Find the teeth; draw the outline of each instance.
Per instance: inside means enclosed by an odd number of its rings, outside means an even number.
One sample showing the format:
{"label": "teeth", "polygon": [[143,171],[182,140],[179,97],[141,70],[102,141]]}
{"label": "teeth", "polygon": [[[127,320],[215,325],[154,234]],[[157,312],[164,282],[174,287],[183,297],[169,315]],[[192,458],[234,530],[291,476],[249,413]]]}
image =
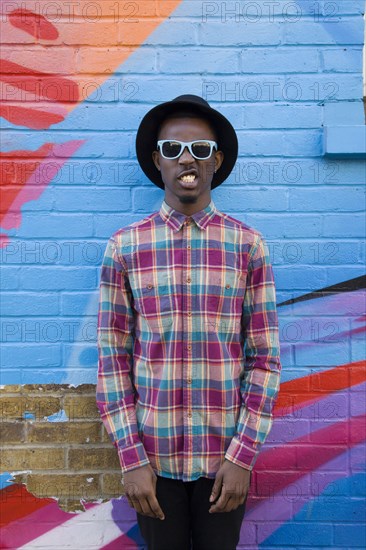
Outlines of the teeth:
{"label": "teeth", "polygon": [[188,174],[190,175],[185,175],[180,178],[183,182],[192,183],[195,179],[195,175],[193,174]]}

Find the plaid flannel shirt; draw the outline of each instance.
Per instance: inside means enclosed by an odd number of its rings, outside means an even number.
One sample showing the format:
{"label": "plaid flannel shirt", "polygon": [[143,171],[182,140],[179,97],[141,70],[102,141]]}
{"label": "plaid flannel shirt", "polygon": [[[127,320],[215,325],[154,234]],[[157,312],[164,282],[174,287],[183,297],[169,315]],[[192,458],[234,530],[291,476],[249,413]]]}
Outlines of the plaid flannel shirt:
{"label": "plaid flannel shirt", "polygon": [[159,211],[116,232],[107,244],[101,274],[98,338],[99,358],[97,400],[102,419],[118,452],[123,473],[149,463],[158,475],[189,481],[204,476],[213,478],[225,458],[251,471],[261,446],[269,432],[272,422],[272,409],[278,392],[280,371],[278,329],[273,275],[266,246],[260,234],[243,223],[217,210],[212,200],[207,207],[189,217],[173,209],[164,200]]}

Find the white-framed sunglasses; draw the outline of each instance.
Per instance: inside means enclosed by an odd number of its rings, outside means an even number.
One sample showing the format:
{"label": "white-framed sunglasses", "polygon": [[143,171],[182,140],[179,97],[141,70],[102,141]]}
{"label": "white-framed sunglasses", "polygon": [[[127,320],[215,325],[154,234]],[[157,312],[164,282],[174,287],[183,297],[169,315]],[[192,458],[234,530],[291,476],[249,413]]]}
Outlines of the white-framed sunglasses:
{"label": "white-framed sunglasses", "polygon": [[196,160],[207,160],[212,154],[214,148],[218,149],[217,142],[210,140],[196,140],[189,142],[185,142],[177,140],[159,140],[157,143],[157,147],[161,154],[166,159],[173,160],[180,157],[186,146],[191,154]]}

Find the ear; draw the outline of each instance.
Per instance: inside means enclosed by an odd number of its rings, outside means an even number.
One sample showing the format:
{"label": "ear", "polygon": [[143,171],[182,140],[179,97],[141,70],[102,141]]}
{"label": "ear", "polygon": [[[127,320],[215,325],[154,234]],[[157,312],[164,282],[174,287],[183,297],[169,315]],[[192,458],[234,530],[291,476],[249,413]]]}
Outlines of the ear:
{"label": "ear", "polygon": [[224,153],[220,150],[215,153],[215,172],[217,172],[221,166],[223,162],[224,158]]}
{"label": "ear", "polygon": [[156,168],[160,171],[160,165],[159,152],[155,150],[152,154],[152,158]]}

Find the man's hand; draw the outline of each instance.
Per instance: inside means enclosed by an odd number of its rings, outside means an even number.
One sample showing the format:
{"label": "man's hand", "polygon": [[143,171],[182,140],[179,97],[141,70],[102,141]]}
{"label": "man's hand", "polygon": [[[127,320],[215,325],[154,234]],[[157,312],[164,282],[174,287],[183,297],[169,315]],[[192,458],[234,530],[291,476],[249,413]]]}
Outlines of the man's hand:
{"label": "man's hand", "polygon": [[156,484],[157,478],[151,466],[149,464],[123,473],[125,493],[130,506],[136,510],[140,514],[163,520],[165,517],[156,497]]}
{"label": "man's hand", "polygon": [[244,503],[247,495],[250,483],[250,471],[239,466],[226,459],[216,474],[215,481],[210,498],[210,502],[218,501],[210,507],[209,511],[210,513],[221,512],[229,512],[236,509],[240,505]]}

